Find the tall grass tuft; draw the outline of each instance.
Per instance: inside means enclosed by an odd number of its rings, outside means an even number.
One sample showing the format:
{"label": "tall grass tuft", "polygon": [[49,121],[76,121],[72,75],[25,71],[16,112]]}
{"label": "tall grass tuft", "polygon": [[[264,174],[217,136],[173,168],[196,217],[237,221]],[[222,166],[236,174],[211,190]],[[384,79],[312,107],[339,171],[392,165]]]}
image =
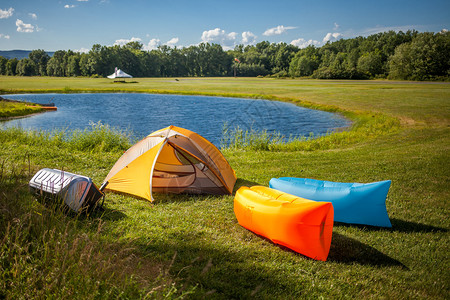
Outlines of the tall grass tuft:
{"label": "tall grass tuft", "polygon": [[400,123],[398,119],[383,114],[352,113],[346,113],[347,117],[356,120],[348,130],[338,131],[331,131],[324,135],[316,136],[312,133],[308,136],[291,137],[286,138],[279,133],[269,134],[266,130],[260,131],[253,130],[245,131],[238,126],[234,128],[230,128],[229,124],[224,125],[222,134],[221,145],[222,149],[243,150],[282,151],[309,151],[335,149],[339,147],[369,140],[378,136],[391,133],[396,132],[400,129]]}
{"label": "tall grass tuft", "polygon": [[284,137],[279,133],[268,133],[267,130],[257,131],[252,128],[249,130],[245,130],[245,131],[238,126],[234,128],[230,128],[228,124],[225,122],[222,132],[221,147],[227,149],[241,149],[262,150],[266,151],[270,150],[277,144],[282,144]]}
{"label": "tall grass tuft", "polygon": [[0,142],[14,141],[29,145],[39,145],[45,147],[64,147],[69,150],[76,150],[92,152],[101,152],[122,151],[128,149],[132,140],[132,135],[130,131],[124,131],[105,125],[100,122],[95,123],[90,123],[91,127],[83,130],[54,130],[50,132],[29,130],[24,130],[16,127],[0,130]]}
{"label": "tall grass tuft", "polygon": [[87,150],[97,152],[121,150],[127,149],[130,145],[132,135],[130,131],[122,131],[116,128],[103,124],[100,121],[96,123],[90,122],[91,127],[83,130],[73,130],[68,136],[68,144],[75,149],[85,151]]}
{"label": "tall grass tuft", "polygon": [[20,167],[10,164],[2,164],[0,184],[0,299],[47,299],[51,298],[64,299],[114,299],[123,298],[127,299],[150,298],[181,298],[193,292],[193,287],[184,289],[168,275],[161,264],[140,256],[138,251],[133,247],[132,242],[124,243],[115,243],[103,238],[104,221],[99,217],[84,218],[66,214],[58,203],[44,205],[34,200],[26,190],[26,185],[22,184],[28,176],[20,171]]}

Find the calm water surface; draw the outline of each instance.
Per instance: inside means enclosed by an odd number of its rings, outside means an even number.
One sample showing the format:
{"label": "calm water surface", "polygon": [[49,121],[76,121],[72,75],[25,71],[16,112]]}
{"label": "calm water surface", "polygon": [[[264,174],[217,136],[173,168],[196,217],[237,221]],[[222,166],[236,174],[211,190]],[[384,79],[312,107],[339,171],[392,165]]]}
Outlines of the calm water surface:
{"label": "calm water surface", "polygon": [[0,123],[0,128],[17,126],[26,129],[33,129],[50,131],[54,129],[65,129],[65,130],[90,128],[92,122],[99,122],[124,130],[130,130],[136,138],[141,138],[156,130],[172,125],[182,127],[198,133],[220,147],[223,127],[226,122],[232,129],[238,126],[242,129],[247,130],[253,129],[259,131],[278,132],[287,137],[313,134],[321,135],[338,128],[347,126],[351,123],[341,116],[336,114],[299,107],[293,104],[273,101],[218,97],[144,94],[116,93],[94,94],[38,94],[4,95],[5,98],[41,103],[55,102],[58,110],[32,116],[25,118],[12,120]]}

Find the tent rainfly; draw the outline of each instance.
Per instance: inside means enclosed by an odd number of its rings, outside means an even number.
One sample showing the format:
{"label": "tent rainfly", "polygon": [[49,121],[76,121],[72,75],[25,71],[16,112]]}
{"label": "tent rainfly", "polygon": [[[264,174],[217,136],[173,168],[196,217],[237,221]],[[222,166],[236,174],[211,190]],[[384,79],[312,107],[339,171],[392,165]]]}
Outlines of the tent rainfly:
{"label": "tent rainfly", "polygon": [[131,78],[134,77],[126,73],[120,69],[119,70],[116,66],[114,73],[108,76],[107,77],[111,79],[118,78]]}
{"label": "tent rainfly", "polygon": [[189,130],[173,126],[165,128],[152,133],[131,147],[120,157],[107,176],[101,188],[133,195],[153,201],[152,192],[165,193],[222,194],[231,194],[236,180],[236,174],[220,151],[208,140],[196,133]]}

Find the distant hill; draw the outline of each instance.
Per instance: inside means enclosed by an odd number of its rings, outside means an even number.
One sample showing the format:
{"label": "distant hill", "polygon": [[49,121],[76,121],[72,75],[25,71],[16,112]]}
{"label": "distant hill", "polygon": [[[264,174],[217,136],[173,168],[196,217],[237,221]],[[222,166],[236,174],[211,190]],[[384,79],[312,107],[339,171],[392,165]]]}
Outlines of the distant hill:
{"label": "distant hill", "polygon": [[[24,58],[28,58],[28,56],[31,51],[32,50],[0,50],[0,56],[2,56],[8,59],[16,58],[19,60]],[[46,52],[49,56],[53,56],[54,52]]]}

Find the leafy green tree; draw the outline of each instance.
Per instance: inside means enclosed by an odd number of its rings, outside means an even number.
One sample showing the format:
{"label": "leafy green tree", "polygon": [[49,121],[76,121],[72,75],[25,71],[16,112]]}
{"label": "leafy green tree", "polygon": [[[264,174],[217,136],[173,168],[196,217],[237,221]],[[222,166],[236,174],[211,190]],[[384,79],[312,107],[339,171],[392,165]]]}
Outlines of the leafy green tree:
{"label": "leafy green tree", "polygon": [[57,50],[54,54],[49,60],[47,64],[47,74],[50,76],[62,77],[66,75],[65,72],[66,67],[65,63],[65,59],[66,51],[62,50]]}
{"label": "leafy green tree", "polygon": [[256,47],[251,47],[253,48],[246,47],[246,51],[239,57],[238,55],[239,60],[244,63],[256,65],[264,65],[270,62],[267,59],[264,54],[258,52]]}
{"label": "leafy green tree", "polygon": [[231,66],[231,62],[232,58],[225,52],[223,50],[221,46],[217,44],[211,44],[207,43],[206,46],[204,55],[206,56],[205,76],[225,76],[228,72]]}
{"label": "leafy green tree", "polygon": [[298,50],[298,48],[292,45],[289,45],[285,43],[280,43],[276,45],[276,51],[274,55],[272,73],[276,73],[281,72],[281,71],[286,72],[289,70],[289,66],[291,61],[295,54]]}
{"label": "leafy green tree", "polygon": [[10,58],[6,64],[6,75],[11,76],[17,75],[16,74],[16,69],[18,62],[19,61],[15,58],[12,58],[11,60]]}
{"label": "leafy green tree", "polygon": [[36,75],[36,66],[33,60],[27,58],[23,58],[17,63],[16,68],[16,75],[23,76],[32,76]]}
{"label": "leafy green tree", "polygon": [[113,56],[113,51],[114,51],[113,47],[102,46],[99,44],[95,44],[92,48],[89,53],[88,65],[90,70],[92,74],[97,74],[101,76],[106,76],[112,73],[117,65],[117,57]]}
{"label": "leafy green tree", "polygon": [[80,64],[81,55],[77,53],[75,53],[67,57],[69,58],[67,60],[66,76],[79,76],[81,75]]}
{"label": "leafy green tree", "polygon": [[93,73],[91,68],[89,64],[89,55],[85,53],[82,53],[80,56],[79,64],[79,68],[81,76],[91,76]]}
{"label": "leafy green tree", "polygon": [[124,47],[129,49],[136,50],[141,50],[143,46],[143,44],[137,41],[135,41],[127,43]]}
{"label": "leafy green tree", "polygon": [[450,72],[450,59],[448,53],[450,53],[450,34],[449,32],[435,34],[431,33],[423,33],[419,34],[409,43],[405,43],[397,47],[394,54],[389,61],[389,77],[393,79],[428,80],[443,77],[448,77]]}
{"label": "leafy green tree", "polygon": [[227,75],[231,67],[231,55],[224,52],[221,46],[217,44],[202,43],[197,46],[192,46],[179,50],[172,51],[173,62],[178,62],[184,67],[180,68],[177,68],[179,75],[190,76],[222,76]]}
{"label": "leafy green tree", "polygon": [[133,42],[123,46],[119,46],[117,45],[112,47],[106,48],[102,50],[103,54],[103,58],[104,70],[102,76],[106,76],[112,73],[115,67],[117,67],[134,76],[138,76],[141,75],[141,68],[138,55],[141,51],[139,49],[135,49],[142,45],[137,42]]}
{"label": "leafy green tree", "polygon": [[[417,36],[418,32],[414,30],[410,30],[405,33],[401,31],[398,32],[392,31],[385,32],[373,35],[375,42],[375,47],[370,51],[375,51],[376,49],[380,50],[380,54],[383,60],[385,61],[394,54],[396,47],[402,44],[410,42]],[[367,37],[371,38],[372,36]]]}
{"label": "leafy green tree", "polygon": [[2,56],[0,56],[0,75],[6,75],[6,65],[8,61],[9,60]]}
{"label": "leafy green tree", "polygon": [[348,53],[343,52],[339,52],[336,54],[332,52],[325,52],[324,59],[320,67],[311,75],[315,78],[324,79],[353,79],[359,77],[354,66],[354,64],[350,57]]}
{"label": "leafy green tree", "polygon": [[[102,46],[96,43],[89,52],[81,54],[70,51],[57,51],[51,59],[43,50],[35,50],[30,53],[29,60],[21,61],[17,69],[18,60],[0,59],[0,74],[18,75],[83,76],[106,76],[112,73],[115,67],[120,68],[134,76],[170,77],[179,76],[233,76],[235,68],[239,76],[311,76],[315,78],[344,79],[352,79],[382,77],[389,75],[390,78],[422,80],[448,78],[450,74],[449,67],[449,33],[443,32],[438,34],[428,33],[418,33],[417,31],[399,32],[390,31],[369,36],[330,42],[319,48],[310,46],[303,49],[284,43],[271,43],[267,41],[260,42],[255,45],[238,45],[232,50],[224,51],[221,45],[207,43],[181,48],[174,48],[164,45],[155,50],[145,51],[142,44],[138,42],[132,42],[122,46]],[[34,71],[29,70],[34,63]],[[235,62],[234,58],[239,59],[239,63]]]}
{"label": "leafy green tree", "polygon": [[[242,66],[241,70],[256,70],[260,70],[256,73],[261,73],[261,66],[265,69],[264,73],[268,75],[270,69],[272,69],[270,60],[267,55],[271,52],[275,52],[274,51],[273,47],[270,47],[270,42],[264,41],[253,45],[249,45],[243,48],[243,53],[236,56],[241,62],[243,64],[248,64],[245,68]],[[243,76],[250,76],[248,75],[240,75]],[[250,73],[254,73],[253,71]]]}
{"label": "leafy green tree", "polygon": [[307,76],[311,76],[315,70],[320,66],[320,60],[317,48],[311,45],[297,52],[291,61],[289,67],[289,75],[296,77]]}
{"label": "leafy green tree", "polygon": [[268,75],[268,71],[265,67],[264,65],[241,63],[237,65],[237,75],[240,76],[251,77]]}
{"label": "leafy green tree", "polygon": [[171,76],[172,72],[170,64],[171,64],[170,58],[172,49],[168,46],[166,45],[162,45],[158,47],[159,56],[160,62],[161,60],[160,71],[160,76],[165,77]]}
{"label": "leafy green tree", "polygon": [[29,58],[34,62],[35,66],[35,72],[33,72],[37,75],[43,76],[47,75],[47,64],[50,58],[50,57],[44,50],[41,49],[30,51]]}
{"label": "leafy green tree", "polygon": [[176,48],[172,48],[166,45],[162,46],[165,52],[164,61],[164,67],[166,74],[165,76],[174,77],[180,76],[184,76],[187,74],[187,70],[185,68],[186,64],[185,57],[180,49]]}
{"label": "leafy green tree", "polygon": [[346,68],[347,72],[352,79],[354,78],[358,78],[359,76],[357,69],[358,60],[360,56],[360,52],[358,48],[354,48],[347,52],[346,63]]}
{"label": "leafy green tree", "polygon": [[153,50],[148,52],[144,52],[144,54],[142,57],[143,76],[153,77],[157,77],[161,74],[160,70],[161,66],[161,61],[157,50]]}
{"label": "leafy green tree", "polygon": [[378,74],[382,74],[383,72],[383,64],[382,57],[379,51],[375,51],[373,52],[365,53],[361,56],[359,57],[357,65],[357,70],[364,76],[370,78],[370,77],[374,77]]}
{"label": "leafy green tree", "polygon": [[298,56],[300,57],[295,57],[291,62],[289,70],[289,74],[292,76],[296,77],[309,76],[313,74],[313,73],[317,68],[319,64],[317,61],[309,57],[305,56]]}
{"label": "leafy green tree", "polygon": [[337,79],[344,79],[348,78],[347,74],[346,73],[347,68],[346,67],[346,62],[348,54],[344,52],[338,52],[334,57],[334,58],[331,62],[329,67],[333,75],[332,78]]}
{"label": "leafy green tree", "polygon": [[202,76],[202,72],[201,68],[203,64],[202,62],[203,60],[199,47],[195,46],[191,46],[184,48],[182,51],[183,55],[185,58],[185,62],[186,76]]}
{"label": "leafy green tree", "polygon": [[389,64],[390,69],[389,74],[390,79],[405,79],[409,78],[413,71],[413,64],[412,66],[413,59],[411,51],[411,43],[407,43],[401,45],[396,48],[395,53],[390,59]]}

